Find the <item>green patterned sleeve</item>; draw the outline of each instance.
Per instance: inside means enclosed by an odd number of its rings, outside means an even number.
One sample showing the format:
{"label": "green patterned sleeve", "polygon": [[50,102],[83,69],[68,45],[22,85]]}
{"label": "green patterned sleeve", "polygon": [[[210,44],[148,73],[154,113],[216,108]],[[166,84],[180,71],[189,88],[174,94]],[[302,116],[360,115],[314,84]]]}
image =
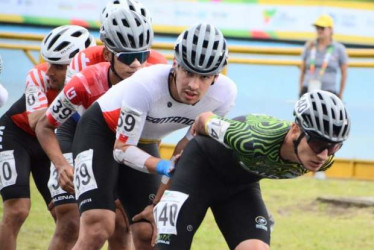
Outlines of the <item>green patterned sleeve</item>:
{"label": "green patterned sleeve", "polygon": [[331,167],[333,165],[334,161],[334,156],[330,156],[330,157],[319,170],[320,171],[325,171]]}
{"label": "green patterned sleeve", "polygon": [[227,147],[240,152],[242,147],[241,146],[241,141],[243,141],[243,138],[250,136],[249,130],[249,126],[244,122],[229,119],[221,117],[215,115],[207,122],[206,127],[207,132],[210,137],[216,140]]}

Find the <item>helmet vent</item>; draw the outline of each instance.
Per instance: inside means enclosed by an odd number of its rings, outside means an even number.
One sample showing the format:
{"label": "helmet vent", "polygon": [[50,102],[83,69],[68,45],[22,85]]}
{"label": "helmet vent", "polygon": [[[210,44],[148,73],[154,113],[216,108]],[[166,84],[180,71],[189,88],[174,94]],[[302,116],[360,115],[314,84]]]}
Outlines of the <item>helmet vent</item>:
{"label": "helmet vent", "polygon": [[213,49],[217,49],[219,44],[219,41],[215,41],[213,44]]}
{"label": "helmet vent", "polygon": [[331,114],[333,119],[335,120],[337,118],[334,110],[331,110]]}
{"label": "helmet vent", "polygon": [[349,127],[347,124],[345,124],[343,125],[343,129],[342,133],[343,135],[348,133],[348,131],[347,131]]}
{"label": "helmet vent", "polygon": [[320,105],[322,106],[323,115],[328,115],[328,112],[325,104]]}
{"label": "helmet vent", "polygon": [[[122,45],[126,46],[124,47],[128,46],[128,45],[124,38],[120,32],[117,32],[117,35]],[[131,37],[129,36],[128,36],[129,38]]]}
{"label": "helmet vent", "polygon": [[307,127],[310,127],[310,124],[312,124],[311,117],[308,115],[303,115],[303,119],[304,121],[303,125]]}
{"label": "helmet vent", "polygon": [[59,34],[55,36],[51,41],[48,46],[48,50],[51,48],[58,39],[60,36]]}
{"label": "helmet vent", "polygon": [[112,22],[114,26],[117,26],[118,24],[116,20],[117,19],[113,19]]}
{"label": "helmet vent", "polygon": [[48,57],[48,60],[51,61],[59,61],[60,59],[61,58]]}
{"label": "helmet vent", "polygon": [[142,8],[141,11],[142,16],[146,17],[144,16],[146,16],[146,12],[144,8]]}
{"label": "helmet vent", "polygon": [[147,39],[146,44],[150,44],[150,39],[151,35],[149,30],[147,30]]}
{"label": "helmet vent", "polygon": [[205,55],[201,55],[201,57],[199,59],[199,65],[202,65],[203,64],[205,59]]}
{"label": "helmet vent", "polygon": [[333,135],[334,137],[338,137],[339,135],[340,129],[341,131],[341,126],[333,125]]}
{"label": "helmet vent", "polygon": [[115,46],[113,42],[109,39],[105,39],[106,43],[113,47]]}
{"label": "helmet vent", "polygon": [[136,48],[137,47],[134,37],[131,35],[129,35],[127,36],[130,42],[130,47],[132,48]]}
{"label": "helmet vent", "polygon": [[45,39],[44,44],[46,44],[47,43],[49,38],[52,34],[53,33],[49,33],[49,34]]}
{"label": "helmet vent", "polygon": [[81,50],[77,49],[75,50],[69,54],[69,58],[72,58]]}
{"label": "helmet vent", "polygon": [[194,35],[193,38],[193,42],[192,43],[196,45],[198,40],[198,36],[196,35]]}
{"label": "helmet vent", "polygon": [[85,41],[85,48],[88,48],[90,46],[91,42],[90,38],[86,38],[88,39]]}
{"label": "helmet vent", "polygon": [[135,18],[136,24],[138,27],[142,25],[141,24],[140,20],[136,19]]}
{"label": "helmet vent", "polygon": [[[338,113],[340,113],[340,117],[339,115],[340,119],[338,120],[342,120],[340,121],[344,120],[343,111],[342,110]],[[347,116],[346,112],[345,111],[345,116]]]}
{"label": "helmet vent", "polygon": [[330,128],[329,124],[330,125],[329,121],[325,120],[323,120],[323,127],[321,131],[324,131],[325,134],[331,134]]}
{"label": "helmet vent", "polygon": [[[126,28],[130,27],[130,26],[127,20],[125,19],[121,19],[123,26],[128,27]],[[139,26],[139,24],[136,25]]]}
{"label": "helmet vent", "polygon": [[62,50],[67,47],[70,43],[70,42],[65,41],[63,42],[57,46],[57,47],[53,50],[57,52]]}
{"label": "helmet vent", "polygon": [[333,105],[337,105],[337,101],[336,103],[335,99],[331,98],[333,103],[335,104]]}
{"label": "helmet vent", "polygon": [[141,46],[145,45],[143,44],[144,40],[144,34],[142,34],[139,36],[139,40],[140,46]]}
{"label": "helmet vent", "polygon": [[79,37],[83,34],[82,33],[81,31],[76,31],[78,32],[74,32],[74,33],[70,35],[73,37]]}
{"label": "helmet vent", "polygon": [[[207,64],[210,68],[210,65],[212,65],[214,58],[212,55],[209,59],[208,64]],[[216,68],[218,65],[215,66],[215,67]]]}
{"label": "helmet vent", "polygon": [[316,104],[317,103],[313,102],[312,103],[313,110],[317,110]]}
{"label": "helmet vent", "polygon": [[192,51],[191,56],[191,61],[196,62],[196,51]]}

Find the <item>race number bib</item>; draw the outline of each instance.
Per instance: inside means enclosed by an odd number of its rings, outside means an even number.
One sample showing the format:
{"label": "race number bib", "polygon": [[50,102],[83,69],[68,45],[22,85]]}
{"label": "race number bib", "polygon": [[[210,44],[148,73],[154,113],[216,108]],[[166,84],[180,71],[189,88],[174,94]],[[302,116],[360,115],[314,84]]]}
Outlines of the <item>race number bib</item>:
{"label": "race number bib", "polygon": [[76,199],[78,199],[80,195],[88,191],[95,189],[97,189],[97,184],[94,176],[92,167],[93,151],[92,149],[89,149],[78,154],[75,160],[74,186],[75,189]]}
{"label": "race number bib", "polygon": [[230,123],[220,119],[216,118],[213,118],[209,120],[207,124],[207,128],[209,136],[213,138],[221,143],[224,143],[224,136],[226,132],[230,125]]}
{"label": "race number bib", "polygon": [[29,86],[26,88],[25,95],[27,107],[27,111],[31,111],[35,108],[33,107],[38,107],[40,106],[39,95],[39,89],[35,86]]}
{"label": "race number bib", "polygon": [[[58,181],[58,174],[57,169],[56,169],[54,164],[51,162],[50,171],[50,175],[48,183],[48,187],[50,191],[52,197],[62,194],[63,194],[67,193],[59,186]],[[73,160],[72,153],[67,153],[63,154],[68,163],[73,166]]]}
{"label": "race number bib", "polygon": [[163,195],[159,203],[155,207],[153,211],[158,231],[158,234],[172,234],[177,235],[176,225],[177,221],[178,215],[182,206],[188,197],[189,195],[176,191],[172,191],[166,190]]}
{"label": "race number bib", "polygon": [[59,125],[66,121],[76,110],[75,105],[72,104],[69,100],[65,93],[61,92],[56,98],[51,105],[48,110],[48,115],[51,115],[54,119],[56,124]]}
{"label": "race number bib", "polygon": [[127,144],[136,145],[137,145],[140,138],[141,132],[141,112],[138,111],[130,107],[124,106],[121,109],[121,111],[117,126],[116,138]]}
{"label": "race number bib", "polygon": [[13,185],[16,183],[17,175],[14,156],[14,150],[6,150],[8,151],[4,151],[0,152],[0,190],[5,187]]}
{"label": "race number bib", "polygon": [[315,90],[320,90],[322,85],[321,81],[316,79],[312,79],[309,81],[308,88],[308,92],[311,92]]}

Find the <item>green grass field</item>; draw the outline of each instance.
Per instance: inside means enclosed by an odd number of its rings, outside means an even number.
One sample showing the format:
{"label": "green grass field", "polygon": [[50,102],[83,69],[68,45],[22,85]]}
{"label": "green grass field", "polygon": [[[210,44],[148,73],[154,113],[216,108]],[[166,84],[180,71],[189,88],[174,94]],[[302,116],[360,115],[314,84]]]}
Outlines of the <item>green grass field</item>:
{"label": "green grass field", "polygon": [[[269,209],[275,218],[276,222],[272,238],[271,248],[286,250],[307,250],[311,249],[326,250],[370,250],[374,249],[374,207],[365,208],[349,207],[344,207],[317,202],[316,198],[320,196],[350,197],[367,196],[374,196],[374,182],[346,180],[318,180],[308,177],[302,177],[294,180],[263,180],[261,186],[263,195]],[[32,207],[30,215],[23,227],[18,238],[18,250],[47,249],[48,243],[53,231],[53,222],[46,209],[39,194],[33,185],[32,190]],[[223,250],[228,248],[216,226],[212,214],[208,213],[194,240],[192,250]],[[2,216],[2,204],[0,204],[0,213]]]}

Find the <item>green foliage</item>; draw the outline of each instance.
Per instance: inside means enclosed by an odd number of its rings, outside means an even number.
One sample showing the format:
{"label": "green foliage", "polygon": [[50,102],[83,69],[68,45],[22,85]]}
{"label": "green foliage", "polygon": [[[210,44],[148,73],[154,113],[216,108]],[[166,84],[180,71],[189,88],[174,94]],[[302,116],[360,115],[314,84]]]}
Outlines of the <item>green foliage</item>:
{"label": "green foliage", "polygon": [[[273,215],[276,222],[272,238],[271,248],[278,250],[314,249],[323,250],[339,249],[362,250],[374,249],[374,243],[372,236],[374,225],[374,207],[365,208],[351,207],[345,207],[317,202],[316,198],[320,196],[348,197],[369,196],[374,196],[374,182],[347,180],[316,180],[307,176],[293,180],[263,180],[261,184],[263,196],[269,210]],[[53,232],[54,224],[52,219],[48,212],[42,199],[32,185],[32,207],[30,215],[20,232],[18,240],[18,250],[41,249],[47,249],[50,238]],[[228,249],[224,240],[216,225],[210,210],[195,237],[192,248],[193,250]],[[0,204],[0,214],[2,214],[2,204]]]}

